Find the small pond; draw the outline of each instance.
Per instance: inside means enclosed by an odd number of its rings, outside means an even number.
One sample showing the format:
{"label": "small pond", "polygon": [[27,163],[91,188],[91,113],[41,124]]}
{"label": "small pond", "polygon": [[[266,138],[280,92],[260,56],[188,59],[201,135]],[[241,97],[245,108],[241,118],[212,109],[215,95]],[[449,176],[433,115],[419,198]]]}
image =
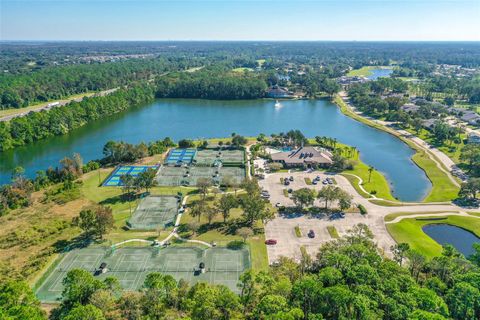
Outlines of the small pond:
{"label": "small pond", "polygon": [[480,238],[471,232],[459,227],[451,225],[443,224],[431,224],[425,226],[422,228],[425,233],[441,245],[450,244],[454,247],[466,257],[474,253],[473,247],[472,247],[474,243],[480,243]]}
{"label": "small pond", "polygon": [[390,75],[393,71],[393,69],[389,68],[380,68],[376,69],[372,69],[370,70],[371,74],[368,76],[366,77],[370,80],[376,80],[381,77],[389,77]]}

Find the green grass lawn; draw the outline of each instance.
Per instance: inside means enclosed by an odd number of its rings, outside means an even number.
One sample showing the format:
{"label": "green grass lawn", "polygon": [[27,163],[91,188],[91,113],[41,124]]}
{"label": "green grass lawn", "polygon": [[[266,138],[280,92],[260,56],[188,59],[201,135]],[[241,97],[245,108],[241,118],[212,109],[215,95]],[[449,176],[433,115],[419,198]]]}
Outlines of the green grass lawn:
{"label": "green grass lawn", "polygon": [[412,249],[417,250],[428,258],[432,258],[441,254],[442,249],[441,245],[436,242],[423,232],[422,227],[429,224],[447,224],[460,227],[472,232],[478,236],[480,236],[480,219],[474,217],[452,216],[448,216],[441,220],[417,220],[413,218],[404,219],[397,223],[393,224],[386,224],[388,231],[397,243],[408,243]]}
{"label": "green grass lawn", "polygon": [[389,214],[384,217],[384,221],[387,222],[393,221],[396,218],[400,216],[422,215],[428,216],[437,213],[445,213],[445,211],[434,211],[430,212],[398,212]]}
{"label": "green grass lawn", "polygon": [[438,168],[436,163],[422,150],[417,150],[417,154],[413,155],[412,160],[421,168],[425,171],[428,177],[432,183],[432,188],[430,192],[427,196],[423,201],[426,202],[434,202],[449,201],[457,198],[459,189],[457,186],[455,186],[446,174]]}

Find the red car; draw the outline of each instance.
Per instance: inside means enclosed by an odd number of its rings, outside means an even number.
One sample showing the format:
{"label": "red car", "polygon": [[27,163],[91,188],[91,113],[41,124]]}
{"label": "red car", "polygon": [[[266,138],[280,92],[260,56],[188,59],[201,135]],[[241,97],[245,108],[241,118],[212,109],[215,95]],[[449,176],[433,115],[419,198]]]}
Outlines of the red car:
{"label": "red car", "polygon": [[269,239],[265,241],[265,244],[268,245],[275,245],[277,244],[277,240],[273,239]]}

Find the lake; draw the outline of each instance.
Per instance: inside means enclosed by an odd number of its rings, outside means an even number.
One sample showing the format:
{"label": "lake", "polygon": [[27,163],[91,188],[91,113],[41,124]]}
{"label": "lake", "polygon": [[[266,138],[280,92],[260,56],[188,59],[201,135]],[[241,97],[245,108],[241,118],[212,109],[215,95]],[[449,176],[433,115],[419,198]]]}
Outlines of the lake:
{"label": "lake", "polygon": [[431,185],[424,172],[413,163],[411,159],[413,152],[407,145],[391,135],[358,122],[342,114],[338,107],[328,100],[295,100],[281,101],[281,107],[275,107],[273,100],[223,101],[176,99],[161,99],[149,104],[89,124],[66,135],[51,138],[5,152],[0,153],[0,183],[9,182],[11,170],[16,166],[23,166],[29,176],[33,176],[37,170],[45,169],[50,166],[55,166],[62,157],[79,152],[85,161],[101,158],[103,145],[110,140],[121,140],[133,143],[157,140],[168,136],[175,140],[186,138],[197,139],[229,136],[233,132],[248,136],[255,136],[261,133],[267,134],[285,132],[291,129],[300,129],[307,137],[322,136],[333,137],[344,143],[357,147],[363,161],[384,173],[391,184],[395,196],[404,201],[419,201],[429,192]]}
{"label": "lake", "polygon": [[466,257],[474,253],[473,247],[472,247],[474,243],[480,243],[480,239],[473,233],[459,227],[451,225],[443,224],[431,224],[423,227],[423,231],[430,237],[434,240],[441,245],[450,244],[454,247]]}
{"label": "lake", "polygon": [[389,68],[380,68],[376,69],[371,69],[370,71],[371,73],[368,77],[367,75],[367,79],[371,80],[375,80],[379,78],[380,77],[389,77],[390,75],[393,71],[393,69]]}

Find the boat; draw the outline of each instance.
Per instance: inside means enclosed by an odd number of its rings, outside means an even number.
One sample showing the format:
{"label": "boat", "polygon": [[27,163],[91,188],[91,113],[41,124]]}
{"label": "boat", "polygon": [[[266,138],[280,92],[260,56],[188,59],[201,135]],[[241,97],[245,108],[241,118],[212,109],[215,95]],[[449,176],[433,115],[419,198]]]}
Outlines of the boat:
{"label": "boat", "polygon": [[276,99],[275,106],[276,107],[280,107],[281,105],[279,101],[277,100]]}

